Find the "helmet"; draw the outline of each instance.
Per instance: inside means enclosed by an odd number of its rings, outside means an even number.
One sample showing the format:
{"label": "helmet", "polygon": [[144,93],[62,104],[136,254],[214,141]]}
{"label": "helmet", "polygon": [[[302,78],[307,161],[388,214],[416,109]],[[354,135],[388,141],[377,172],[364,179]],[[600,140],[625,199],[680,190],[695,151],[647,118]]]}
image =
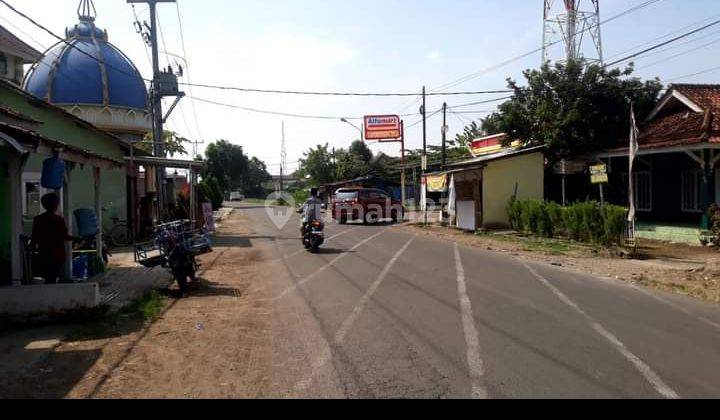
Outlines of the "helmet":
{"label": "helmet", "polygon": [[316,197],[318,195],[319,191],[319,189],[315,187],[311,188],[310,187],[309,191],[308,191],[311,197]]}

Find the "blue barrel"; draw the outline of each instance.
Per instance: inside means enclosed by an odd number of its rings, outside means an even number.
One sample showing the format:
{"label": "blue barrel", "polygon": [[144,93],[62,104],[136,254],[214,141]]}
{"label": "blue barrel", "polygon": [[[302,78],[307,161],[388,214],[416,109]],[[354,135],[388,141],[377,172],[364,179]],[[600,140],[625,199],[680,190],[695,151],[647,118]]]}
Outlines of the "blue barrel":
{"label": "blue barrel", "polygon": [[74,212],[79,237],[91,237],[96,236],[99,230],[99,225],[97,215],[93,209],[79,209]]}
{"label": "blue barrel", "polygon": [[87,255],[82,255],[77,257],[73,258],[72,264],[73,278],[84,281],[88,279],[89,265],[89,259]]}
{"label": "blue barrel", "polygon": [[66,167],[65,162],[56,156],[45,160],[43,163],[41,182],[42,187],[48,189],[57,190],[62,189]]}

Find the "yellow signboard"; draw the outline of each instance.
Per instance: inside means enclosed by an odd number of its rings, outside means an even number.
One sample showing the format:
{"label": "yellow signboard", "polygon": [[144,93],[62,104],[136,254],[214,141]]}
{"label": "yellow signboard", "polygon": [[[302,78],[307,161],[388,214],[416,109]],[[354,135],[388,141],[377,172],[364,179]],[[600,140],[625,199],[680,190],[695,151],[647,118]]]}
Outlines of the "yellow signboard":
{"label": "yellow signboard", "polygon": [[437,175],[433,176],[426,176],[427,188],[427,192],[443,192],[447,191],[447,175]]}
{"label": "yellow signboard", "polygon": [[596,165],[590,167],[591,179],[592,184],[605,184],[609,182],[609,179],[607,171],[607,165],[601,164],[603,165]]}

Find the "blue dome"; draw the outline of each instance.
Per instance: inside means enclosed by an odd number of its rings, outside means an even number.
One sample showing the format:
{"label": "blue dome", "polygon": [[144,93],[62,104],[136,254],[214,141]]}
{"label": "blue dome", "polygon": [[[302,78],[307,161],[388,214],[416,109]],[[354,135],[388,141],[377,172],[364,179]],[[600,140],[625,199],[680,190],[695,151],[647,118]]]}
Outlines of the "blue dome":
{"label": "blue dome", "polygon": [[54,104],[65,105],[93,105],[139,109],[146,110],[148,94],[144,81],[136,67],[123,53],[108,41],[107,33],[95,26],[93,19],[81,18],[80,22],[66,31],[68,44],[62,42],[51,48],[41,60],[33,66],[32,70],[25,80],[24,89],[35,96]]}

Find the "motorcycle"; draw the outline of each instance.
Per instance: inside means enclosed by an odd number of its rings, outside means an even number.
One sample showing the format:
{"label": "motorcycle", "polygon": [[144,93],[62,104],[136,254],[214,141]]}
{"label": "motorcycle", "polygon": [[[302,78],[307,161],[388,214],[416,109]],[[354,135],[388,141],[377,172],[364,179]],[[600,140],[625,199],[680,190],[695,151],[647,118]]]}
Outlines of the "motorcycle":
{"label": "motorcycle", "polygon": [[308,250],[312,253],[316,253],[319,252],[319,247],[323,245],[325,240],[324,229],[324,223],[321,221],[313,221],[308,224],[302,229],[302,238],[303,244],[307,250]]}

